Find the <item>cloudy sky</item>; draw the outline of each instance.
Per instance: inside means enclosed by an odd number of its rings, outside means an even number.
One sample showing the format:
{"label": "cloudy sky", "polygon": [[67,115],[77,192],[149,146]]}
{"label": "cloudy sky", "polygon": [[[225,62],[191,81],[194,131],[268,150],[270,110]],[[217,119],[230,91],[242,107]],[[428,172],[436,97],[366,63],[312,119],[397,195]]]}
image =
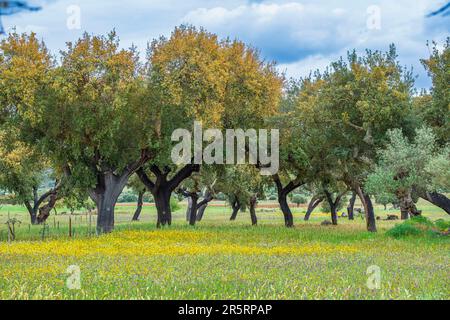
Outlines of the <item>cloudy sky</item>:
{"label": "cloudy sky", "polygon": [[169,35],[175,26],[185,23],[203,27],[223,37],[237,38],[259,49],[264,58],[277,61],[279,68],[289,76],[298,77],[309,74],[310,70],[321,69],[353,48],[362,51],[367,48],[382,50],[386,50],[391,42],[397,45],[400,60],[403,65],[413,68],[418,77],[416,84],[418,88],[429,88],[430,82],[419,60],[430,55],[426,43],[433,40],[443,43],[449,34],[450,16],[426,18],[426,15],[444,5],[446,0],[372,0],[368,1],[354,0],[343,1],[307,0],[296,1],[288,0],[231,0],[225,1],[205,0],[32,0],[43,4],[43,11],[3,17],[3,22],[7,30],[15,27],[19,32],[32,30],[44,39],[50,49],[55,53],[64,48],[65,42],[75,40],[85,31],[92,33],[106,33],[115,28],[121,39],[123,46],[137,45],[140,49],[144,50],[148,41],[163,35]]}

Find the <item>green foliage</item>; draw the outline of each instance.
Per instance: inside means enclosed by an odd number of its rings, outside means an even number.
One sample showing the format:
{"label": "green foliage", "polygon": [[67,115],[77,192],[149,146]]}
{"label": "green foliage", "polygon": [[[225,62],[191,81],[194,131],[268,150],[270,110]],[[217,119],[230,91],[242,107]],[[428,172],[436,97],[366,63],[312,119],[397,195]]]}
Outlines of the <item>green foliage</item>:
{"label": "green foliage", "polygon": [[[328,201],[325,199],[321,204],[321,208],[324,213],[330,213],[331,211]],[[341,201],[339,202],[337,207],[336,210],[337,212],[341,210],[346,206],[348,198],[346,197],[342,197]]]}
{"label": "green foliage", "polygon": [[181,209],[181,207],[178,200],[177,201],[176,197],[172,196],[170,200],[170,205],[172,213],[173,212],[175,212]]}
{"label": "green foliage", "polygon": [[421,216],[417,216],[410,219],[402,223],[397,225],[386,233],[387,235],[397,239],[399,238],[411,236],[427,236],[436,235],[436,229],[440,229],[444,226],[449,224],[440,222],[435,224],[430,220],[425,217]]}
{"label": "green foliage", "polygon": [[292,202],[298,205],[302,204],[306,204],[308,200],[307,199],[306,197],[300,194],[295,194],[292,198]]}
{"label": "green foliage", "polygon": [[450,221],[442,219],[438,219],[440,220],[435,221],[435,226],[441,231],[448,231],[450,227]]}
{"label": "green foliage", "polygon": [[450,73],[447,71],[450,70],[450,37],[448,37],[443,45],[443,48],[439,48],[438,44],[434,42],[429,47],[431,54],[431,56],[427,59],[422,60],[422,63],[427,70],[433,84],[431,92],[431,99],[422,99],[422,102],[419,106],[419,113],[427,125],[433,129],[438,139],[438,143],[442,146],[446,145],[450,140],[450,112],[449,108],[450,102],[450,92],[449,88],[450,78]]}
{"label": "green foliage", "polygon": [[130,203],[137,202],[138,198],[138,197],[135,193],[131,191],[125,190],[119,197],[117,202],[120,203]]}
{"label": "green foliage", "polygon": [[380,160],[373,173],[368,177],[366,185],[367,190],[373,194],[378,195],[388,195],[395,196],[399,191],[408,193],[412,192],[413,187],[419,187],[432,191],[449,188],[448,181],[444,177],[449,177],[450,165],[449,148],[438,149],[436,138],[431,128],[424,127],[416,130],[415,140],[411,142],[405,137],[400,129],[396,129],[388,132],[388,137],[389,141],[386,147],[378,152]]}

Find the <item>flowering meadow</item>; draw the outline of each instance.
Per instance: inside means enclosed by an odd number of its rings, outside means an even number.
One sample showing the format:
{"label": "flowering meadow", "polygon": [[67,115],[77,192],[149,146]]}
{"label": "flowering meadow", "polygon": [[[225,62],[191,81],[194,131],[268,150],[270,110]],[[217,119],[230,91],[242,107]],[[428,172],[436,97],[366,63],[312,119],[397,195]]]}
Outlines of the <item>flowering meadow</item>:
{"label": "flowering meadow", "polygon": [[[0,241],[0,299],[450,299],[449,263],[450,243],[447,237],[411,237],[395,239],[385,234],[396,222],[380,221],[378,234],[366,233],[364,221],[356,219],[353,223],[343,218],[338,226],[326,227],[319,224],[327,215],[315,214],[311,222],[298,224],[294,229],[283,228],[281,214],[259,214],[261,222],[259,227],[250,227],[248,213],[241,213],[237,222],[226,223],[227,208],[212,208],[205,221],[195,227],[185,226],[182,210],[177,212],[174,226],[158,230],[149,221],[154,218],[153,209],[145,208],[144,221],[131,224],[125,220],[130,214],[125,209],[117,215],[120,221],[113,233],[101,236],[89,235],[83,222],[75,224],[73,237],[69,239],[63,226],[63,217],[57,217],[61,223],[60,231],[50,229],[49,234],[42,241],[39,227],[19,226],[17,241],[12,242]],[[372,290],[367,286],[369,266],[377,266],[381,270],[380,287]],[[69,266],[78,266],[80,271],[80,289],[68,289],[67,282],[70,275]],[[300,212],[296,212],[296,219],[301,220]]]}

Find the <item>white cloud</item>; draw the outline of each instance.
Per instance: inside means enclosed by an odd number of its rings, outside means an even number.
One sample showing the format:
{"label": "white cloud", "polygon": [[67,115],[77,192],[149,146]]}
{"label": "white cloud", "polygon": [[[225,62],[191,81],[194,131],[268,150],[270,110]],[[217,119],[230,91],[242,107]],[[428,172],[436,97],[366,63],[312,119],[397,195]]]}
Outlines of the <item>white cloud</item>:
{"label": "white cloud", "polygon": [[[93,33],[105,33],[115,28],[122,40],[122,45],[127,47],[134,43],[143,51],[147,42],[162,35],[169,35],[175,26],[185,22],[204,27],[222,37],[238,38],[259,49],[264,57],[278,61],[281,69],[286,68],[287,75],[300,76],[310,73],[308,68],[322,67],[354,47],[360,51],[366,48],[386,50],[391,42],[397,45],[402,64],[414,65],[417,72],[421,72],[418,87],[428,86],[429,82],[418,60],[427,56],[428,51],[425,45],[427,40],[437,40],[441,43],[448,32],[448,18],[438,18],[426,19],[425,15],[441,5],[435,0],[418,0],[413,3],[408,0],[329,1],[325,0],[280,0],[266,1],[232,0],[225,1],[213,0],[130,0],[126,1],[56,0],[36,0],[44,3],[43,11],[33,13],[25,13],[3,19],[6,28],[16,26],[18,31],[34,31],[45,40],[50,49],[55,53],[64,47],[65,41],[72,41],[79,37],[84,30]],[[66,26],[67,15],[66,8],[73,4],[81,6],[82,30],[68,30]],[[380,6],[381,12],[381,30],[368,30],[367,25],[367,8],[372,5]]]}
{"label": "white cloud", "polygon": [[[356,49],[360,52],[367,48],[371,49],[387,50],[390,43],[396,43],[402,64],[414,67],[416,72],[420,74],[418,87],[428,86],[429,82],[419,60],[427,56],[426,40],[437,40],[441,42],[448,34],[448,28],[441,17],[432,21],[424,16],[439,4],[430,0],[417,0],[413,6],[409,0],[350,1],[342,2],[305,0],[307,1],[280,1],[269,3],[251,3],[228,9],[221,7],[207,9],[203,8],[196,9],[186,14],[181,21],[204,27],[222,36],[236,37],[260,49],[266,58],[276,60],[281,64],[279,69],[286,69],[287,74],[293,76],[305,76],[311,71],[307,66],[323,68],[341,55],[345,55],[348,50]],[[368,19],[378,12],[380,13],[379,29],[368,27]],[[367,10],[371,7],[376,10]]]}

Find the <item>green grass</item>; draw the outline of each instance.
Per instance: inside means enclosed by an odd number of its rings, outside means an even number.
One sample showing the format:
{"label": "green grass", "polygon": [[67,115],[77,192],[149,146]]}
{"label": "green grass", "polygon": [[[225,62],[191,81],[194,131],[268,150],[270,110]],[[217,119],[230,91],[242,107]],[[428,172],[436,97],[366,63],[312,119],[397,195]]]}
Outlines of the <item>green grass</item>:
{"label": "green grass", "polygon": [[[365,231],[365,225],[362,219],[351,221],[341,218],[337,227],[321,227],[320,222],[330,217],[316,212],[308,223],[302,221],[304,208],[295,209],[296,229],[283,228],[282,214],[278,211],[271,213],[258,212],[259,227],[251,227],[249,213],[240,213],[236,222],[229,222],[230,208],[212,207],[207,210],[204,220],[194,228],[187,226],[184,220],[184,206],[174,214],[174,225],[158,231],[155,227],[155,209],[146,206],[142,214],[143,222],[129,223],[134,207],[117,207],[115,232],[111,235],[97,237],[89,234],[86,215],[79,213],[73,217],[74,237],[68,240],[67,215],[52,216],[48,221],[49,231],[45,241],[41,241],[40,226],[29,226],[25,211],[19,207],[3,207],[0,211],[0,230],[5,230],[6,212],[24,222],[17,229],[17,243],[5,244],[5,231],[0,244],[0,299],[450,299],[450,287],[448,279],[450,243],[448,237],[414,236],[395,239],[385,233],[402,222],[378,221],[378,233],[372,234]],[[69,265],[78,265],[81,269],[81,290],[69,290],[65,284],[67,277],[66,270]],[[367,288],[367,268],[373,264],[381,268],[381,288],[375,291]],[[448,215],[422,201],[418,206],[430,220],[448,219]],[[385,211],[377,207],[377,215],[398,214],[398,211]]]}

